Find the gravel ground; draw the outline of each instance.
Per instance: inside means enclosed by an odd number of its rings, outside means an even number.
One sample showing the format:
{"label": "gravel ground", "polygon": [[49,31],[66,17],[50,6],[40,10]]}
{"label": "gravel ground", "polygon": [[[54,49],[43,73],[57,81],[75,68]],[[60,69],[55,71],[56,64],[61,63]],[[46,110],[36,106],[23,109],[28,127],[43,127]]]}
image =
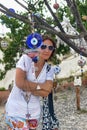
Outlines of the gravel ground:
{"label": "gravel ground", "polygon": [[[60,126],[59,130],[87,130],[87,88],[81,88],[80,91],[80,106],[81,110],[77,110],[76,100],[76,96],[75,87],[74,89],[66,90],[59,92],[54,94],[54,104],[55,112],[57,116],[57,117],[59,120]],[[6,130],[4,119],[4,106],[0,106],[0,130]],[[38,128],[38,130],[41,130],[41,121],[40,124]]]}

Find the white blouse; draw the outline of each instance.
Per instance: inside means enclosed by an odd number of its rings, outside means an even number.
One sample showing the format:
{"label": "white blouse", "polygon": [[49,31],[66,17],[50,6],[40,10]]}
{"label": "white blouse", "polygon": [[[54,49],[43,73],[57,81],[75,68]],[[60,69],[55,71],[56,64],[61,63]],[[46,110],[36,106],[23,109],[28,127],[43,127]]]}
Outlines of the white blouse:
{"label": "white blouse", "polygon": [[[27,118],[26,115],[28,113],[30,114],[29,119],[39,119],[40,117],[41,109],[40,102],[40,98],[39,96],[35,96],[30,93],[28,93],[28,97],[30,94],[29,101],[30,102],[26,102],[26,101],[23,95],[26,95],[26,93],[21,89],[16,86],[16,84],[14,84],[14,86],[10,94],[6,104],[6,114],[9,116],[17,117],[21,117],[26,119]],[[53,71],[52,67],[47,73],[47,65],[49,64],[45,63],[43,68],[41,72],[36,79],[35,72],[35,68],[34,63],[31,58],[30,58],[25,54],[24,54],[17,63],[16,66],[17,68],[21,68],[24,71],[26,71],[27,79],[30,81],[41,83],[45,82],[47,80],[53,80]]]}

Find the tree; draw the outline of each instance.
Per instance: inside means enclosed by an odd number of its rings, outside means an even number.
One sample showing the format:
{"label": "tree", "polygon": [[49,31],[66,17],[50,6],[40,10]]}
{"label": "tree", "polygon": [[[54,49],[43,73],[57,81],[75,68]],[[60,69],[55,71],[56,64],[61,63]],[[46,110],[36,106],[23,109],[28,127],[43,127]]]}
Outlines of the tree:
{"label": "tree", "polygon": [[[55,36],[57,36],[69,46],[73,49],[78,53],[83,55],[83,56],[87,57],[87,51],[85,51],[81,48],[80,47],[80,39],[79,42],[79,47],[74,40],[83,38],[85,41],[86,43],[87,39],[87,34],[85,21],[82,20],[82,15],[83,15],[85,15],[85,9],[82,14],[81,11],[80,11],[82,7],[82,10],[86,8],[85,5],[87,5],[87,4],[86,0],[84,0],[82,3],[80,0],[74,1],[76,0],[65,0],[67,4],[68,5],[64,5],[64,7],[60,8],[56,8],[56,13],[54,12],[53,11],[50,6],[50,1],[44,0],[40,0],[34,1],[36,0],[28,1],[22,0],[28,5],[26,6],[25,6],[17,0],[13,0],[15,1],[25,9],[27,11],[24,13],[18,14],[18,13],[10,11],[9,9],[4,6],[5,5],[0,4],[0,11],[5,14],[10,16],[11,17],[16,19],[10,19],[6,21],[10,24],[8,24],[11,29],[12,32],[14,32],[14,34],[13,36],[9,35],[11,36],[9,37],[14,37],[15,45],[14,43],[14,48],[9,48],[9,52],[8,50],[7,53],[5,49],[6,54],[10,53],[11,49],[12,50],[18,49],[16,47],[17,45],[19,49],[20,45],[18,46],[18,43],[15,42],[21,39],[21,44],[23,44],[24,36],[27,36],[27,34],[31,33],[33,27],[38,30],[38,32],[45,33],[45,31],[54,35]],[[61,22],[63,15],[64,11],[66,13],[66,17],[69,17],[70,19],[70,21],[73,27],[75,27],[78,33],[75,34],[77,35],[67,34],[61,24]],[[50,13],[52,17],[52,20],[50,17],[46,18],[45,17],[43,11],[43,7],[47,8]],[[7,70],[10,68],[14,67],[12,63],[9,67],[7,64],[6,68]],[[14,23],[14,26],[11,26],[11,23],[13,20],[15,24],[16,22],[16,28]],[[25,28],[26,27],[28,27],[30,31],[26,33]],[[32,27],[32,23],[31,18],[33,18],[34,22],[33,26]],[[21,32],[21,24],[24,29]],[[17,33],[17,28],[20,28],[18,34]],[[58,0],[55,0],[55,4],[58,4],[57,1]],[[5,19],[7,18],[5,16],[1,16]],[[55,27],[58,27],[59,30],[56,30]],[[12,44],[13,41],[9,42],[11,43],[10,45],[12,45]],[[13,57],[15,54],[15,53],[11,56]],[[37,13],[38,11],[39,13],[39,14]],[[24,22],[25,24],[25,25],[23,24]],[[87,16],[86,19],[87,21]],[[7,60],[9,59],[4,59]],[[75,26],[76,24],[76,28]],[[21,22],[18,22],[19,21]],[[14,64],[14,61],[13,62]]]}

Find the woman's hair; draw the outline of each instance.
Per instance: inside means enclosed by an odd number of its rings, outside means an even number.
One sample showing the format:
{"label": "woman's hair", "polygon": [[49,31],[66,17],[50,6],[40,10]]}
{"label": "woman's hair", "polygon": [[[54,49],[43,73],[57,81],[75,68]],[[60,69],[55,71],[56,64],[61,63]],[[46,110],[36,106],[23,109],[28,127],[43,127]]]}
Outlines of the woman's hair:
{"label": "woman's hair", "polygon": [[56,42],[48,35],[42,35],[42,39],[44,43],[45,40],[50,40],[52,42],[54,49],[50,57],[50,58],[53,57],[56,47]]}

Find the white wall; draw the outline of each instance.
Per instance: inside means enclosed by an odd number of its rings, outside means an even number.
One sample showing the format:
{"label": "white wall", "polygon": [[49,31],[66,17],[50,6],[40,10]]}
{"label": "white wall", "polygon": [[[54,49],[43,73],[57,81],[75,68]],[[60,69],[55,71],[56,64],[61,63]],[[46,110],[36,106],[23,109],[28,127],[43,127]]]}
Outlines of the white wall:
{"label": "white wall", "polygon": [[11,69],[13,70],[8,71],[4,79],[0,81],[0,87],[5,87],[7,90],[10,83],[11,84],[13,79],[14,82],[15,76],[15,69]]}
{"label": "white wall", "polygon": [[[6,87],[4,88],[8,89],[9,84],[13,83],[12,82],[13,79],[14,81],[15,75],[15,69],[10,69],[12,70],[8,71],[4,79],[2,80],[0,80],[0,88],[2,87]],[[3,54],[0,50],[0,59],[2,59],[3,55]],[[3,69],[3,65],[1,63],[0,65],[0,69]]]}
{"label": "white wall", "polygon": [[[78,64],[78,59],[79,61],[80,57],[79,55],[75,56],[73,55],[68,58],[62,61],[60,65],[61,70],[57,77],[60,78],[68,77],[78,75],[82,74],[81,73],[81,68]],[[86,63],[83,68],[83,72],[87,71],[87,60],[84,56],[84,58],[86,61]]]}

